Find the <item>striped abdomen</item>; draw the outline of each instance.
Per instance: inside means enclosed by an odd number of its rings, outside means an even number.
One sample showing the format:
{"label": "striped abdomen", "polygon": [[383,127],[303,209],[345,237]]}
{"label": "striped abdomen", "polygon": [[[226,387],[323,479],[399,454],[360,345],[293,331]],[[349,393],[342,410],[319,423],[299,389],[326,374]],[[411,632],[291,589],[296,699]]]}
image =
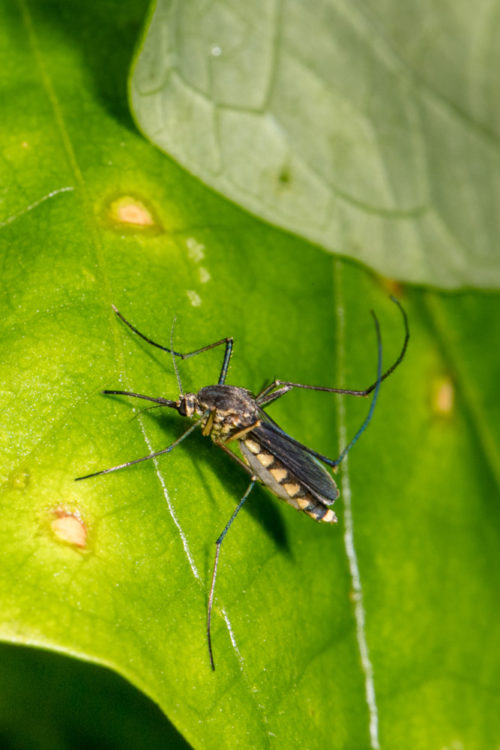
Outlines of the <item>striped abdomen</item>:
{"label": "striped abdomen", "polygon": [[[278,450],[272,452],[258,440],[258,429],[238,442],[242,455],[256,477],[276,495],[297,509],[305,513],[318,522],[331,523],[337,522],[337,518],[334,512],[328,507],[338,495],[338,491],[332,477],[326,471],[317,461],[308,454],[301,456],[304,461],[303,477],[299,477],[297,473],[288,468],[282,460],[275,455]],[[306,485],[313,461],[315,479],[319,473],[322,486],[328,491],[323,493],[315,491]],[[296,454],[296,445],[292,445],[291,452]],[[278,439],[278,448],[283,447]]]}

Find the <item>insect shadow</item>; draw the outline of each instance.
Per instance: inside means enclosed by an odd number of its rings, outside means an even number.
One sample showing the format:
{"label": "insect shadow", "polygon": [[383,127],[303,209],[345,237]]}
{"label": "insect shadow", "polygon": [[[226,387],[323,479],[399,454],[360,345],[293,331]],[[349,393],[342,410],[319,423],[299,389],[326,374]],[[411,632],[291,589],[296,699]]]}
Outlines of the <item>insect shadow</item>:
{"label": "insect shadow", "polygon": [[[294,558],[293,551],[290,546],[286,526],[276,505],[269,503],[265,493],[260,486],[256,486],[254,491],[256,494],[253,502],[245,506],[246,510],[256,521],[274,542],[276,546],[290,558]],[[192,452],[196,457],[196,461],[193,461],[193,468],[211,499],[215,501],[212,491],[206,484],[205,479],[200,469],[200,462],[208,462],[230,495],[234,492],[235,473],[228,471],[228,461],[221,452],[211,450],[205,439],[195,432],[191,437],[191,441],[193,441]],[[131,419],[133,420],[142,415],[165,424],[166,432],[172,432],[172,417],[165,415],[156,416],[156,412],[160,407],[159,405],[138,410]],[[179,418],[175,422],[184,423],[183,419]]]}
{"label": "insect shadow", "polygon": [[[405,335],[400,355],[386,371],[382,371],[382,343],[379,323],[375,313],[371,311],[376,332],[378,356],[376,381],[367,388],[360,390],[303,384],[275,379],[256,395],[242,387],[227,385],[226,380],[233,347],[233,337],[227,337],[187,353],[181,353],[156,342],[139,331],[113,306],[113,310],[126,326],[147,343],[171,355],[179,390],[179,398],[175,400],[119,390],[104,390],[104,394],[125,396],[145,400],[156,405],[173,409],[180,415],[194,420],[190,427],[167,447],[143,457],[77,478],[81,480],[113,472],[170,452],[198,428],[250,475],[249,485],[217,540],[207,608],[207,642],[211,668],[215,669],[211,632],[211,623],[218,566],[222,543],[235,519],[258,481],[278,497],[318,522],[333,524],[338,520],[331,506],[340,494],[333,477],[326,467],[335,470],[362,435],[372,418],[381,384],[399,365],[404,357],[409,339],[409,329],[407,315],[397,299],[390,297],[400,310],[404,323]],[[360,397],[373,395],[367,416],[354,436],[336,459],[332,459],[302,444],[283,431],[267,413],[264,408],[295,388]],[[223,360],[217,384],[203,387],[196,393],[184,393],[177,366],[177,358],[186,360],[220,346],[224,346]],[[227,445],[235,441],[243,458],[238,457]]]}

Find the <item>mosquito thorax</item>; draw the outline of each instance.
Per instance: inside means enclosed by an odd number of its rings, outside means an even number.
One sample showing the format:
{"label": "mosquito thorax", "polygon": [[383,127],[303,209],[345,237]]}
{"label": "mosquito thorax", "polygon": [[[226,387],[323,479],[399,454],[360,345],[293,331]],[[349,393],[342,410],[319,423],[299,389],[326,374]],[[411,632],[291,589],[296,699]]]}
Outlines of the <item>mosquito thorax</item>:
{"label": "mosquito thorax", "polygon": [[215,385],[202,388],[195,396],[202,411],[206,410],[219,412],[225,414],[237,415],[242,422],[242,427],[254,423],[259,416],[259,413],[255,398],[251,392],[243,388],[229,385]]}
{"label": "mosquito thorax", "polygon": [[209,435],[215,440],[226,441],[241,431],[259,422],[260,414],[255,398],[251,392],[243,388],[226,385],[214,385],[202,388],[195,396],[196,403],[195,408],[195,414],[204,417],[202,424],[202,431],[204,435]]}

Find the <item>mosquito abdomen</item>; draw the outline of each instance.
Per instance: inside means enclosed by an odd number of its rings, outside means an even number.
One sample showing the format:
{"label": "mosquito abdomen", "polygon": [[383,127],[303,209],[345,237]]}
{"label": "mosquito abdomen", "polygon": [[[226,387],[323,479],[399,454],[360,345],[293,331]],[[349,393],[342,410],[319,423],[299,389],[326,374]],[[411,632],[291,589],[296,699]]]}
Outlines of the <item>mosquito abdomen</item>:
{"label": "mosquito abdomen", "polygon": [[318,522],[329,523],[337,523],[337,518],[335,513],[311,493],[290,470],[285,467],[283,463],[265,449],[255,440],[250,437],[239,442],[240,449],[244,459],[254,473],[256,477],[278,497],[282,499],[296,509],[305,513]]}

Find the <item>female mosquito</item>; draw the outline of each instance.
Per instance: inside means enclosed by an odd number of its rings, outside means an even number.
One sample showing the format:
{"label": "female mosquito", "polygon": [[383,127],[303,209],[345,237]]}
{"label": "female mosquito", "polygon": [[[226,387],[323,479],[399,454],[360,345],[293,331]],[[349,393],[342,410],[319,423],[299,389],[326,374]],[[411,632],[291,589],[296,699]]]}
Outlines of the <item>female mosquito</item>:
{"label": "female mosquito", "polygon": [[[148,343],[171,355],[179,389],[179,398],[174,400],[119,390],[103,390],[105,395],[121,395],[145,400],[164,407],[175,409],[180,415],[194,419],[194,423],[168,447],[140,458],[77,478],[81,480],[113,472],[170,452],[198,427],[250,475],[250,484],[217,540],[207,611],[207,640],[211,668],[215,669],[211,633],[211,622],[218,565],[222,542],[256,482],[260,482],[278,497],[318,522],[336,524],[337,518],[331,507],[339,494],[335,481],[324,465],[335,470],[360,437],[372,418],[381,383],[395,370],[404,357],[409,339],[409,329],[407,315],[398,300],[390,297],[400,310],[404,321],[405,335],[400,355],[386,371],[382,373],[382,344],[379,324],[375,313],[371,311],[375,326],[378,350],[377,378],[375,382],[364,390],[314,386],[276,379],[255,396],[245,388],[225,384],[233,347],[233,337],[224,338],[188,353],[181,353],[157,343],[139,331],[113,306],[113,310],[128,328]],[[269,417],[264,408],[295,388],[363,397],[373,394],[368,414],[354,437],[335,461],[313,450],[288,435]],[[226,347],[217,384],[203,387],[196,393],[184,393],[176,364],[176,357],[185,360],[222,345]],[[227,446],[235,440],[240,450],[242,460]]]}

